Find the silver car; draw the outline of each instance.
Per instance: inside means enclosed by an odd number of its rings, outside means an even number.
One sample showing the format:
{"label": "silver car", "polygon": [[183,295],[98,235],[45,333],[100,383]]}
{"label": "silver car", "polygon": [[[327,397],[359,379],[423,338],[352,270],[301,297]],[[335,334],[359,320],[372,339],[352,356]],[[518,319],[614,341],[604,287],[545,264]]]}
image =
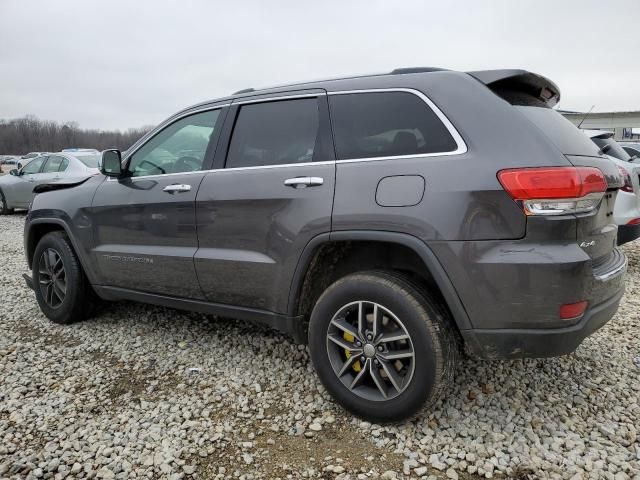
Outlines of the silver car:
{"label": "silver car", "polygon": [[38,156],[32,159],[22,168],[11,170],[9,175],[0,176],[0,214],[10,214],[14,208],[28,208],[34,196],[33,189],[38,185],[61,179],[79,177],[98,173],[100,154],[92,151],[79,151],[74,153],[69,152],[49,153]]}

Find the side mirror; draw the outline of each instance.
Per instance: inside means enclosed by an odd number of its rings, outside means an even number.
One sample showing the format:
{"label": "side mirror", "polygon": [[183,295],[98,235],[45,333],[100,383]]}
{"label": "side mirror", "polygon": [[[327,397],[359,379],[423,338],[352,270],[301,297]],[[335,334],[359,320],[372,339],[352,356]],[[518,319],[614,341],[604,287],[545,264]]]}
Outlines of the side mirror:
{"label": "side mirror", "polygon": [[14,176],[19,176],[19,170],[17,169],[11,169],[9,173]]}
{"label": "side mirror", "polygon": [[101,173],[107,176],[117,178],[123,176],[123,171],[121,163],[121,152],[116,149],[109,149],[103,151],[101,156],[100,169]]}

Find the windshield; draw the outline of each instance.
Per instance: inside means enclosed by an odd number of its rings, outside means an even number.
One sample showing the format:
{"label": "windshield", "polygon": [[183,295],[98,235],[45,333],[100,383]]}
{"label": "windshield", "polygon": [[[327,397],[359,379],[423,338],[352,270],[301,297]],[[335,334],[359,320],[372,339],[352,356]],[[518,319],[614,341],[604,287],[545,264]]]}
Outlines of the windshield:
{"label": "windshield", "polygon": [[595,137],[591,139],[601,150],[605,148],[604,152],[605,154],[624,161],[629,161],[631,157],[616,141],[611,138],[601,138]]}
{"label": "windshield", "polygon": [[598,151],[588,137],[581,132],[578,128],[556,111],[552,109],[544,107],[520,106],[515,106],[521,113],[550,139],[563,154],[568,155],[599,156]]}
{"label": "windshield", "polygon": [[101,155],[99,154],[95,154],[97,155],[87,155],[75,156],[75,158],[82,162],[84,165],[90,168],[98,168]]}

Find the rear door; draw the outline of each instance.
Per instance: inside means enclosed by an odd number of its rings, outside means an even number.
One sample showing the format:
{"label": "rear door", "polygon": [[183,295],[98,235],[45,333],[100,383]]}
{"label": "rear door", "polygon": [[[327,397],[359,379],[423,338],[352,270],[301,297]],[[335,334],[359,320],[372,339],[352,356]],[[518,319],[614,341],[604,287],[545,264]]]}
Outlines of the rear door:
{"label": "rear door", "polygon": [[64,163],[68,162],[63,156],[59,155],[50,155],[44,165],[41,174],[37,177],[40,177],[34,182],[34,186],[48,182],[60,177],[60,170]]}
{"label": "rear door", "polygon": [[212,158],[216,143],[218,128],[223,119],[222,108],[216,108],[184,115],[168,123],[125,159],[130,174],[127,178],[105,180],[97,189],[92,206],[92,221],[95,245],[93,253],[103,285],[186,298],[200,299],[202,295],[194,268],[193,257],[197,249],[197,239],[195,219],[195,200],[198,189]]}
{"label": "rear door", "polygon": [[240,99],[234,102],[229,113],[214,170],[206,175],[196,198],[199,247],[195,257],[196,271],[206,299],[213,302],[285,313],[287,306],[287,296],[295,267],[304,247],[316,235],[330,231],[335,177],[335,161],[330,136],[328,110],[325,91],[317,90],[292,93],[288,97]]}

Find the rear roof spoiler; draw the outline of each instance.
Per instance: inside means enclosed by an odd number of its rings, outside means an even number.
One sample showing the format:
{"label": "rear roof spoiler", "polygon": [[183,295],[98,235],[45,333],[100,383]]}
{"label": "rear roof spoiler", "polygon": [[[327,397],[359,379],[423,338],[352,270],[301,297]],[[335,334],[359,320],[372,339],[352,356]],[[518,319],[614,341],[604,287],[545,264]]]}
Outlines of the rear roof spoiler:
{"label": "rear roof spoiler", "polygon": [[509,69],[507,70],[495,70],[473,71],[467,73],[488,87],[495,92],[508,90],[529,95],[543,102],[549,107],[555,106],[560,101],[560,91],[557,85],[546,77],[525,70],[515,69]]}

